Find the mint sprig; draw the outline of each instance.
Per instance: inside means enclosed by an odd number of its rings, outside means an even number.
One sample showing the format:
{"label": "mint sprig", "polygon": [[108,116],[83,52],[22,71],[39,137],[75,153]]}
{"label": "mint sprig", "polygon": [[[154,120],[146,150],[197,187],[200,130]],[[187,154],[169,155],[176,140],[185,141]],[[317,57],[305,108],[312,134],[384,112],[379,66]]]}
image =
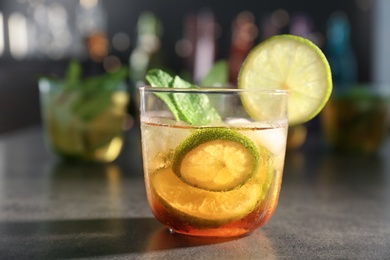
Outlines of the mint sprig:
{"label": "mint sprig", "polygon": [[220,60],[216,62],[203,79],[200,83],[201,86],[207,86],[209,87],[217,85],[224,85],[228,84],[228,64],[226,60]]}
{"label": "mint sprig", "polygon": [[[52,78],[41,78],[41,80],[45,80],[57,86],[57,90],[60,94],[56,101],[59,106],[64,105],[64,103],[68,103],[73,114],[79,118],[84,122],[88,122],[94,119],[108,107],[111,105],[113,92],[118,90],[127,91],[125,81],[128,74],[128,69],[124,66],[115,72],[111,73],[106,73],[96,76],[82,77],[82,69],[81,65],[78,61],[72,60],[68,65],[64,79]],[[75,95],[72,93],[78,93]]]}
{"label": "mint sprig", "polygon": [[[206,125],[212,122],[218,121],[222,121],[220,116],[217,111],[211,103],[207,95],[196,93],[191,94],[177,93],[156,93],[157,96],[164,101],[177,120],[182,121],[190,125]],[[173,77],[162,70],[154,69],[147,72],[146,79],[152,87],[173,88],[200,88],[184,80],[177,76]]]}
{"label": "mint sprig", "polygon": [[109,106],[111,105],[112,100],[112,95],[116,90],[126,91],[126,86],[124,80],[127,75],[127,68],[123,67],[114,73],[106,73],[102,75],[91,77],[86,78],[80,81],[78,85],[79,94],[77,98],[72,105],[72,111],[79,116],[82,120],[86,122],[90,121],[96,117],[102,112]]}

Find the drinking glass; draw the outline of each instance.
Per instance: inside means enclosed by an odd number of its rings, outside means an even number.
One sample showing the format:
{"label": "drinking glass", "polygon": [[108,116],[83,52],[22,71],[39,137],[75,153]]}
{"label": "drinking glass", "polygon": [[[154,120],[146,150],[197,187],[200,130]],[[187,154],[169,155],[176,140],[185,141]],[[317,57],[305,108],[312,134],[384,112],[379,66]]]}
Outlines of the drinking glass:
{"label": "drinking glass", "polygon": [[124,83],[118,84],[115,90],[87,91],[81,88],[66,90],[63,81],[46,78],[40,78],[39,83],[41,112],[45,133],[45,138],[51,151],[59,157],[68,161],[110,162],[116,159],[120,153],[123,145],[124,123],[129,98]]}
{"label": "drinking glass", "polygon": [[[143,162],[147,198],[154,216],[172,232],[196,236],[223,237],[233,237],[245,235],[266,224],[273,214],[276,208],[280,191],[285,154],[288,123],[287,114],[287,92],[280,90],[221,88],[154,88],[146,86],[140,88],[140,120]],[[175,99],[176,103],[169,106],[161,99],[164,95]],[[188,117],[205,120],[186,122],[176,114],[184,114]],[[196,103],[196,100],[206,100],[211,104],[207,109],[202,108],[202,102]],[[210,117],[210,110],[214,110],[218,116]],[[190,113],[186,106],[193,106]]]}
{"label": "drinking glass", "polygon": [[336,151],[358,153],[374,153],[378,151],[386,139],[389,128],[389,95],[381,89],[372,84],[372,85],[357,86],[353,85],[348,89],[335,90],[332,95],[329,101],[321,113],[321,123],[323,132],[325,139],[332,149]]}

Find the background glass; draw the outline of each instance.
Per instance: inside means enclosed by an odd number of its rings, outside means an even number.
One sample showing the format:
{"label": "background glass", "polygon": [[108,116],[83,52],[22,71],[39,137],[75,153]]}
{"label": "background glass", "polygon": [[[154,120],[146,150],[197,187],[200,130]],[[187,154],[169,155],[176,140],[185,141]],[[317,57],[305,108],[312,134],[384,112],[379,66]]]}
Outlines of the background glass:
{"label": "background glass", "polygon": [[335,90],[321,114],[321,120],[323,133],[327,142],[333,150],[348,152],[355,152],[372,153],[377,151],[384,142],[388,133],[389,125],[389,96],[386,89],[379,88],[380,85],[370,84],[365,86],[352,85],[347,88],[339,90]]}
{"label": "background glass", "polygon": [[80,99],[81,96],[85,97],[85,92],[78,89],[72,90],[64,90],[60,81],[51,80],[43,77],[39,82],[41,110],[47,141],[50,148],[55,154],[64,159],[84,161],[107,162],[115,160],[120,153],[123,143],[124,124],[129,97],[127,92],[122,86],[118,86],[117,90],[110,92],[97,92],[89,93],[87,98]]}

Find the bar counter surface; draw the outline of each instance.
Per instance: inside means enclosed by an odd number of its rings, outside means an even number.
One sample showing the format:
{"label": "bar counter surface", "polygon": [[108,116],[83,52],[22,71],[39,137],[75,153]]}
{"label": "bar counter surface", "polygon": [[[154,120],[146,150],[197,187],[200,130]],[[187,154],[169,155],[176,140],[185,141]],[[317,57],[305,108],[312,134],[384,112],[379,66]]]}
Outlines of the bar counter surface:
{"label": "bar counter surface", "polygon": [[127,132],[124,150],[116,162],[106,165],[78,164],[64,164],[51,155],[45,147],[42,129],[38,126],[0,135],[0,259],[390,259],[390,139],[376,155],[341,154],[326,149],[319,134],[311,134],[303,147],[296,151],[287,153],[282,188],[278,207],[273,217],[266,225],[247,236],[234,239],[213,239],[189,237],[170,233],[154,218],[148,206],[144,187],[140,149],[139,131],[137,125]]}

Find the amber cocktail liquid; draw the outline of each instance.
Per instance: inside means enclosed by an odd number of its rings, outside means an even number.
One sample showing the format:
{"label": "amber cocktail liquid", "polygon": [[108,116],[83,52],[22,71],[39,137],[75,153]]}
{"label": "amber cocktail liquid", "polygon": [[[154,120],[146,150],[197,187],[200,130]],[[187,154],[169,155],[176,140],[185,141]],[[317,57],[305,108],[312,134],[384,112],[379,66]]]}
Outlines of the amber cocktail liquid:
{"label": "amber cocktail liquid", "polygon": [[[140,89],[141,105],[141,126],[145,181],[148,200],[155,217],[172,231],[178,233],[199,236],[227,237],[244,235],[263,225],[270,219],[277,205],[281,183],[286,144],[287,129],[286,104],[287,94],[282,91],[216,89],[181,90],[172,88],[161,89],[146,87]],[[250,96],[252,101],[257,94],[259,100],[268,100],[258,107],[263,112],[249,115],[246,108],[246,97]],[[176,100],[174,104],[190,100],[193,108],[187,108],[183,105],[173,111],[165,97]],[[184,122],[186,114],[197,119]],[[207,109],[200,108],[206,103]]]}

